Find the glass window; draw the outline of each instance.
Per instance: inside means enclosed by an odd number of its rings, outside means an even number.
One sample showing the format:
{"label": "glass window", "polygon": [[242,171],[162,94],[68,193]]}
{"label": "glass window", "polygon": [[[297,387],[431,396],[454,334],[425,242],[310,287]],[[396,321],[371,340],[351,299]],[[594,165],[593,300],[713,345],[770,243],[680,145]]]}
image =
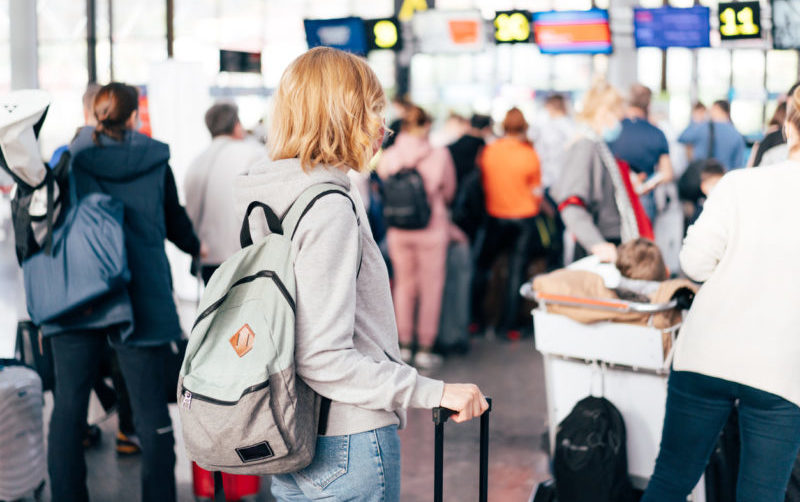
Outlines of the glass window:
{"label": "glass window", "polygon": [[732,50],[732,56],[733,88],[736,90],[756,90],[760,91],[764,88],[765,64],[765,54],[763,50],[750,49]]}
{"label": "glass window", "polygon": [[639,82],[654,90],[660,90],[662,73],[662,50],[657,48],[645,47],[637,50],[637,78]]}
{"label": "glass window", "polygon": [[766,64],[767,90],[771,93],[783,94],[787,92],[792,85],[796,82],[798,73],[798,53],[795,51],[783,51],[771,50],[767,52]]}
{"label": "glass window", "polygon": [[752,49],[732,50],[732,87],[731,118],[741,133],[746,135],[759,134],[763,127],[765,110],[764,105],[767,97],[764,86],[765,80],[766,62],[765,51]]}
{"label": "glass window", "polygon": [[[718,99],[727,99],[730,88],[731,70],[731,58],[730,51],[723,49],[700,49],[697,54],[698,60],[697,66],[698,70],[698,99],[707,105]],[[668,67],[668,73],[671,77],[675,72],[683,72],[688,73],[688,66],[683,68],[679,67]]]}
{"label": "glass window", "polygon": [[66,2],[58,0],[39,0],[37,3],[39,78],[40,87],[51,94],[51,103],[49,112],[40,136],[40,143],[46,160],[57,147],[68,142],[74,134],[77,127],[84,123],[82,98],[88,79],[86,29],[87,21],[85,8],[86,2]]}
{"label": "glass window", "polygon": [[135,2],[119,0],[112,0],[113,34],[113,51],[114,79],[132,84],[143,84],[147,82],[152,64],[165,60],[167,56],[166,29],[166,3],[162,0],[139,0]]}
{"label": "glass window", "polygon": [[5,93],[10,91],[11,77],[9,30],[10,30],[9,10],[9,0],[0,0],[0,93]]}

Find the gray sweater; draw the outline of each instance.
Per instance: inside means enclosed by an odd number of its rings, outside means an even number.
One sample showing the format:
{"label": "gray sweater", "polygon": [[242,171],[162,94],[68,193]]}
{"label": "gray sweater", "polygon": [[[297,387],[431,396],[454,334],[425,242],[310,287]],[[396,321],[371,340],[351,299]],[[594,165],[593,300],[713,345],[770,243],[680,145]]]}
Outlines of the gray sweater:
{"label": "gray sweater", "polygon": [[[267,204],[279,215],[283,215],[304,189],[317,183],[333,183],[348,190],[356,205],[361,225],[358,224],[350,202],[342,196],[327,196],[319,200],[302,220],[293,241],[297,295],[296,334],[296,366],[298,374],[312,389],[333,401],[328,422],[327,435],[353,434],[393,424],[405,425],[405,408],[432,408],[440,404],[444,383],[424,377],[413,368],[401,362],[396,325],[386,266],[371,233],[361,199],[345,172],[321,166],[305,173],[296,159],[259,162],[237,179],[235,190],[238,214],[242,215],[250,201],[259,200]],[[266,233],[265,225],[251,217],[251,229],[254,239]],[[359,273],[358,239],[362,243],[362,255]]]}
{"label": "gray sweater", "polygon": [[559,205],[571,197],[577,197],[585,203],[585,208],[572,204],[562,210],[561,215],[567,229],[575,235],[579,243],[587,250],[593,246],[611,239],[618,240],[621,234],[621,223],[619,210],[616,203],[614,187],[611,177],[603,163],[595,141],[586,137],[581,137],[568,146],[564,157],[565,161],[560,177],[551,189],[552,196]]}

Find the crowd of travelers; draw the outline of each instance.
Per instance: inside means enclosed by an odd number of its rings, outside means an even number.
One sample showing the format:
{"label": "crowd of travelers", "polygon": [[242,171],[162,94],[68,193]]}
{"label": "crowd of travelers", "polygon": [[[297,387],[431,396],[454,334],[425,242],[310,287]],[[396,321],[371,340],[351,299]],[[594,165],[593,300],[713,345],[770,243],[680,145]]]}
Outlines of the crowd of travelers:
{"label": "crowd of travelers", "polygon": [[[651,116],[651,90],[639,83],[624,92],[601,80],[592,85],[573,115],[568,95],[545,95],[536,121],[514,106],[495,125],[489,116],[454,117],[458,137],[448,144],[435,144],[430,133],[435,121],[426,110],[401,98],[395,101],[394,121],[386,125],[387,98],[366,61],[334,49],[316,48],[293,61],[276,90],[266,148],[248,137],[233,103],[215,103],[204,116],[212,140],[189,167],[185,180],[174,179],[168,146],[137,131],[137,89],[119,82],[89,89],[84,101],[86,122],[66,149],[73,159],[70,180],[78,198],[94,192],[107,193],[125,205],[124,233],[131,279],[125,294],[94,303],[86,318],[51,336],[57,384],[49,434],[49,471],[53,501],[88,501],[84,444],[93,434],[86,421],[89,394],[100,378],[100,361],[112,360],[120,413],[119,451],[142,454],[142,501],[176,501],[173,430],[167,407],[170,345],[183,339],[164,244],[167,239],[193,258],[193,271],[204,284],[239,248],[244,203],[258,199],[281,216],[308,187],[322,183],[339,186],[349,197],[325,197],[310,208],[292,238],[296,292],[296,364],[298,375],[317,393],[331,400],[326,435],[318,437],[316,456],[307,470],[272,477],[272,491],[277,500],[308,500],[323,495],[359,500],[400,500],[399,428],[405,424],[405,409],[443,406],[457,411],[457,422],[477,417],[489,407],[476,385],[446,383],[426,376],[447,357],[470,350],[470,337],[483,336],[512,341],[533,335],[518,289],[536,273],[557,269],[587,255],[635,268],[637,256],[653,255],[665,197],[682,199],[688,231],[677,271],[658,262],[656,280],[682,274],[703,284],[683,327],[670,380],[661,452],[644,501],[683,501],[701,475],[723,423],[734,406],[738,406],[743,442],[739,500],[780,501],[800,444],[800,379],[796,362],[800,347],[794,336],[800,291],[789,278],[798,268],[796,236],[770,222],[792,222],[794,195],[800,183],[800,91],[790,90],[748,160],[744,138],[733,125],[727,101],[693,107],[691,123],[676,140],[687,149],[688,166],[674,165],[668,139]],[[316,479],[336,471],[337,451],[349,444],[351,469],[338,474],[339,483]],[[134,322],[129,330],[108,322],[123,301],[131,304]],[[772,164],[770,169],[738,169]]]}

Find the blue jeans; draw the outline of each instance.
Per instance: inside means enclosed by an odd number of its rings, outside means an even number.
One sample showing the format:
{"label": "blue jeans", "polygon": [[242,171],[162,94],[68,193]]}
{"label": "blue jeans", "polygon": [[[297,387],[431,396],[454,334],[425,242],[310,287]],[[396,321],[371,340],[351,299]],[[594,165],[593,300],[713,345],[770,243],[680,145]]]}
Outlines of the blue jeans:
{"label": "blue jeans", "polygon": [[737,400],[738,404],[741,443],[741,454],[736,497],[737,502],[783,502],[792,467],[800,446],[800,407],[776,395],[734,382],[689,372],[673,371],[669,377],[668,393],[661,445],[654,472],[642,502],[683,502],[699,480],[705,469],[720,432]]}
{"label": "blue jeans", "polygon": [[290,474],[272,476],[272,493],[278,502],[294,502],[318,500],[338,501],[349,500],[364,502],[398,502],[400,498],[400,443],[395,425],[347,436],[320,436],[317,440],[315,457],[311,464],[303,470]]}

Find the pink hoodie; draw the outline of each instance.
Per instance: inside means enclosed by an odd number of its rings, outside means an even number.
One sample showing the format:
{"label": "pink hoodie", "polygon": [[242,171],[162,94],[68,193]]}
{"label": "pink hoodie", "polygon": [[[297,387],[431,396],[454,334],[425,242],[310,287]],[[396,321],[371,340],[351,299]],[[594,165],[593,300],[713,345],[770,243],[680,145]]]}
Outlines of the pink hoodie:
{"label": "pink hoodie", "polygon": [[451,155],[446,148],[433,148],[426,138],[400,132],[393,145],[384,152],[379,162],[377,170],[378,175],[384,179],[407,167],[416,167],[422,177],[431,207],[431,218],[428,226],[421,230],[404,230],[392,228],[391,232],[417,240],[422,239],[447,240],[450,224],[448,205],[452,202],[456,189],[455,169]]}

